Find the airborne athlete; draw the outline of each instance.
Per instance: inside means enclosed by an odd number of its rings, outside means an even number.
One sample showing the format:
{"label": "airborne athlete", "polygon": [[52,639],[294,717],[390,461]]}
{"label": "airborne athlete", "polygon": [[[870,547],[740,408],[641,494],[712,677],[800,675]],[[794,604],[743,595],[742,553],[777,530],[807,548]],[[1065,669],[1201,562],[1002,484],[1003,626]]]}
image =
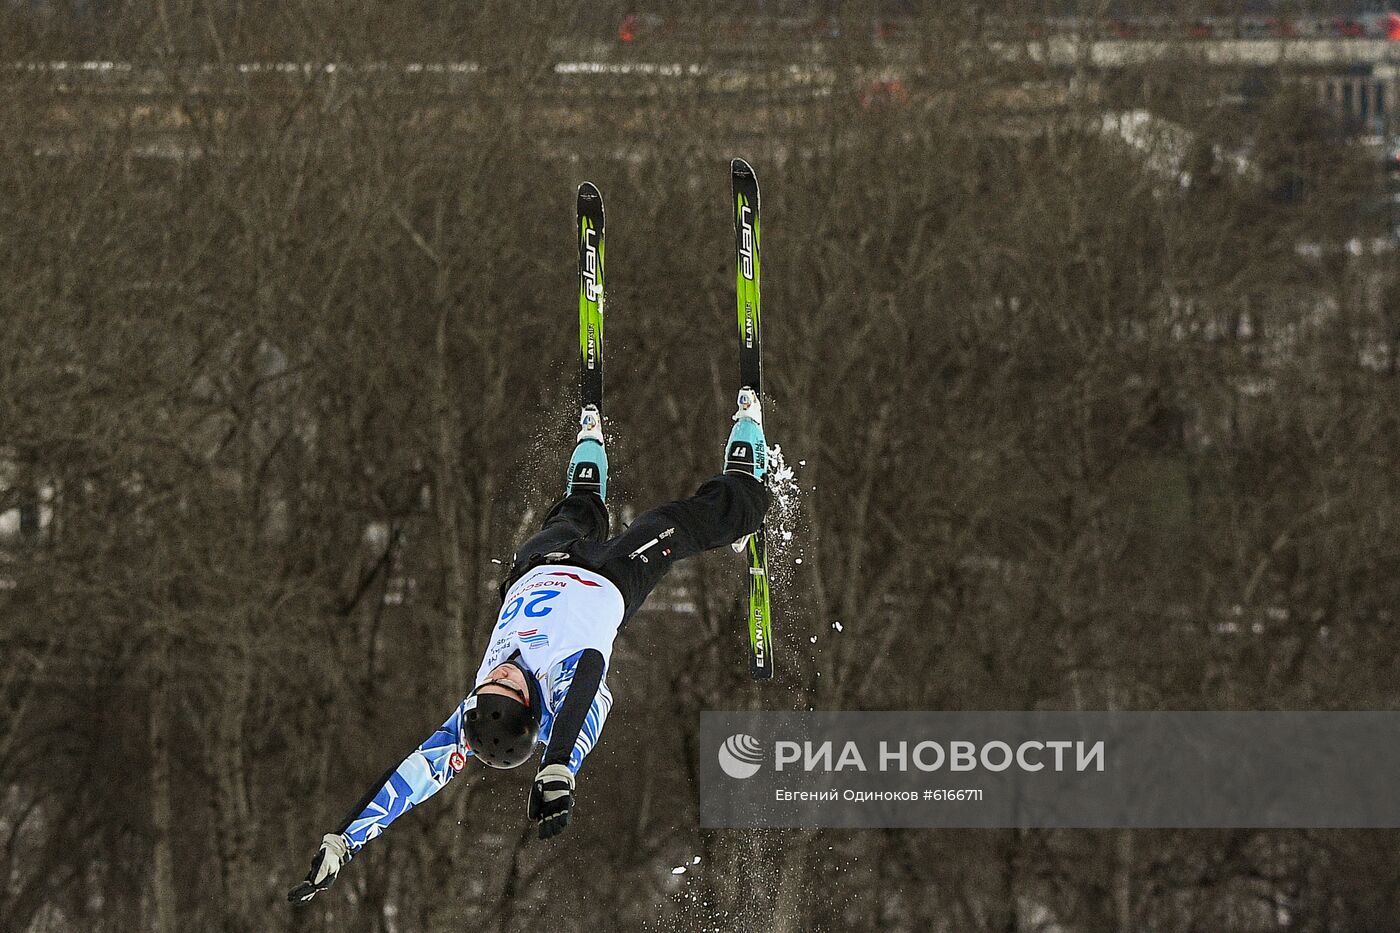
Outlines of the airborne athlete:
{"label": "airborne athlete", "polygon": [[621,535],[608,539],[609,519],[606,504],[608,463],[602,429],[602,204],[594,186],[584,184],[579,191],[581,381],[583,406],[576,446],[568,466],[565,497],[552,508],[539,531],[518,549],[501,588],[502,604],[471,691],[441,727],[370,789],[334,832],[325,835],[306,879],[288,893],[289,902],[306,902],[331,885],[343,865],[400,816],[438,792],[473,758],[489,768],[510,769],[525,763],[542,743],[544,752],[528,798],[527,814],[545,840],[565,830],[575,803],[575,781],[581,765],[598,740],[613,701],[606,679],[614,638],[676,561],[743,540],[759,530],[770,499],[764,484],[766,449],[760,395],[747,386],[740,390],[721,473],[702,484],[694,495],[643,513]]}

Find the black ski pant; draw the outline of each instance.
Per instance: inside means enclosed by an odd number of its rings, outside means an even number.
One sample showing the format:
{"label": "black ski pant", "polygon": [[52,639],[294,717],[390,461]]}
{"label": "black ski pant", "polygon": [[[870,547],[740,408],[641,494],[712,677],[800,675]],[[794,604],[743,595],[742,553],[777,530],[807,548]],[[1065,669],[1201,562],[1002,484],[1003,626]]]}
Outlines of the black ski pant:
{"label": "black ski pant", "polygon": [[692,496],[663,505],[642,514],[622,533],[608,540],[609,518],[604,501],[594,492],[580,492],[566,497],[552,508],[540,530],[519,548],[501,588],[502,597],[512,583],[534,566],[547,563],[578,565],[607,577],[620,589],[625,605],[623,624],[631,618],[674,562],[735,541],[758,529],[770,502],[764,483],[741,474],[721,474],[703,483]]}

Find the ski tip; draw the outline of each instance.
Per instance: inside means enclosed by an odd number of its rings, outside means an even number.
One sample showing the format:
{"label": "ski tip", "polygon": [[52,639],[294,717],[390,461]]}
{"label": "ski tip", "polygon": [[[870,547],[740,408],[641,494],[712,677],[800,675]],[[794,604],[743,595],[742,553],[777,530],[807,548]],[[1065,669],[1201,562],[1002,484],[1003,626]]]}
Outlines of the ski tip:
{"label": "ski tip", "polygon": [[731,174],[752,177],[755,175],[754,171],[747,161],[741,158],[733,158],[731,161]]}
{"label": "ski tip", "polygon": [[601,192],[592,182],[584,182],[578,186],[578,200],[581,205],[595,203],[601,206],[602,202]]}

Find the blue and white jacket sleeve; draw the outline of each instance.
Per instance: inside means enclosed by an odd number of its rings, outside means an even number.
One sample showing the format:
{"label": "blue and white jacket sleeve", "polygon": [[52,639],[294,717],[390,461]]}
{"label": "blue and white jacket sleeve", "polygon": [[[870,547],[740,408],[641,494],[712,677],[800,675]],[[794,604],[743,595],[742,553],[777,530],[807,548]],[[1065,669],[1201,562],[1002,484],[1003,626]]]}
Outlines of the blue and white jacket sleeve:
{"label": "blue and white jacket sleeve", "polygon": [[553,711],[546,736],[543,723],[541,738],[547,745],[540,767],[563,763],[576,775],[584,759],[596,744],[612,704],[612,697],[604,681],[605,661],[599,650],[589,648],[571,655],[552,674],[551,706]]}
{"label": "blue and white jacket sleeve", "polygon": [[349,852],[354,855],[367,843],[379,835],[399,816],[431,797],[451,780],[464,766],[469,752],[462,734],[462,707],[460,704],[450,718],[395,768],[385,774],[379,783],[351,810],[339,830],[346,841]]}

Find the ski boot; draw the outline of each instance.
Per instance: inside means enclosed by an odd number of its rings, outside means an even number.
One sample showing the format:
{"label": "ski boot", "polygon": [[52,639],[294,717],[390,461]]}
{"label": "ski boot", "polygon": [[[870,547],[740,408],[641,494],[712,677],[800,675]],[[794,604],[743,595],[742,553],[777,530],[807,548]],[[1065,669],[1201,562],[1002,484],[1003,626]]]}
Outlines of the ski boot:
{"label": "ski boot", "polygon": [[592,492],[605,499],[606,494],[608,462],[604,445],[600,413],[595,405],[587,405],[582,409],[576,447],[569,465],[566,486],[566,495],[582,492]]}
{"label": "ski boot", "polygon": [[736,412],[733,416],[734,425],[731,431],[727,445],[724,472],[748,475],[762,482],[766,468],[766,442],[763,430],[761,404],[756,392],[746,386],[739,392]]}
{"label": "ski boot", "polygon": [[[761,405],[758,394],[746,386],[739,392],[736,412],[733,417],[734,424],[727,444],[724,472],[751,476],[762,483],[766,470],[766,441],[763,430]],[[734,553],[743,553],[751,535],[746,535],[730,545]]]}

